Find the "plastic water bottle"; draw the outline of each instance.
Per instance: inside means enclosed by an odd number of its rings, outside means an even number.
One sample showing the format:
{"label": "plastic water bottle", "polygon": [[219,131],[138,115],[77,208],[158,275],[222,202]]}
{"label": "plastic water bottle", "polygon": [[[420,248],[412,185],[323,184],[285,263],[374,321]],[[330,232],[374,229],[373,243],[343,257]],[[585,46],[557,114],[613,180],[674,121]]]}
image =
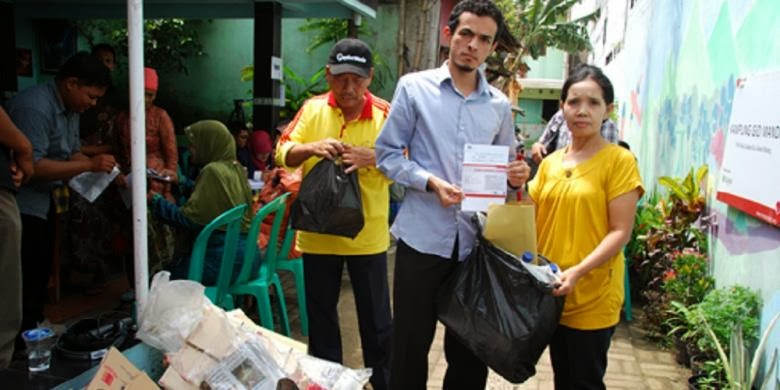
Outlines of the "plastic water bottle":
{"label": "plastic water bottle", "polygon": [[529,251],[525,251],[522,255],[521,260],[522,258],[522,261],[528,264],[530,264],[533,262],[534,258],[533,254]]}
{"label": "plastic water bottle", "polygon": [[530,252],[526,250],[521,257],[521,263],[526,269],[532,275],[538,280],[552,286],[559,278],[559,276],[555,274],[552,268],[548,264],[540,265],[533,263],[534,255]]}
{"label": "plastic water bottle", "polygon": [[560,277],[560,270],[559,268],[556,264],[551,262],[549,265],[549,267],[553,274],[557,276],[558,277]]}

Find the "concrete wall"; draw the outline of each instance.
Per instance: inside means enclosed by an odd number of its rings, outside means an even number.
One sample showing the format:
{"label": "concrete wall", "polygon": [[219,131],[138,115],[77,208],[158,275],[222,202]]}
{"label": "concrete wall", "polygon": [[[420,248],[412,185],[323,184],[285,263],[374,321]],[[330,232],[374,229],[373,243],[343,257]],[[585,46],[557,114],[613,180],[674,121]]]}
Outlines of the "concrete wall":
{"label": "concrete wall", "polygon": [[203,23],[199,33],[206,56],[188,61],[188,74],[160,74],[159,105],[167,109],[174,119],[177,128],[181,128],[192,122],[203,119],[215,119],[226,121],[233,108],[233,99],[251,98],[249,91],[252,86],[249,82],[241,82],[241,69],[253,62],[253,45],[252,41],[254,21],[250,19],[221,19]]}
{"label": "concrete wall", "polygon": [[[193,121],[208,118],[227,120],[233,108],[233,99],[251,97],[251,82],[240,82],[240,70],[253,62],[253,38],[254,21],[250,19],[218,19],[204,21],[199,32],[206,56],[187,61],[188,75],[160,73],[160,86],[157,103],[170,112],[176,128],[181,128]],[[371,26],[372,34],[362,38],[368,42],[386,64],[381,71],[381,82],[376,78],[371,88],[373,92],[388,100],[392,97],[396,79],[395,75],[396,65],[395,50],[397,18],[397,5],[382,5],[378,10],[376,20],[363,20]],[[329,47],[322,47],[311,53],[304,52],[315,33],[297,31],[306,19],[284,19],[282,26],[282,55],[284,64],[289,66],[298,74],[307,79],[326,63]],[[20,12],[16,17],[16,33],[17,47],[30,48],[33,54],[33,77],[18,77],[18,85],[20,90],[48,80],[54,75],[40,72],[39,41],[36,30],[36,23],[42,22]],[[115,82],[121,91],[127,93],[126,70],[120,69],[115,76]],[[88,45],[82,40],[79,44],[78,50],[89,50]]]}
{"label": "concrete wall", "polygon": [[15,31],[17,48],[23,48],[32,50],[32,61],[33,77],[25,77],[17,76],[19,90],[32,86],[49,79],[54,75],[41,72],[41,61],[38,36],[35,27],[35,22],[28,15],[16,13],[15,16]]}
{"label": "concrete wall", "polygon": [[556,79],[561,80],[565,79],[565,52],[554,48],[552,48],[547,50],[546,55],[535,60],[530,58],[527,62],[530,68],[527,78]]}
{"label": "concrete wall", "polygon": [[[718,229],[711,234],[710,247],[713,273],[719,286],[742,284],[758,291],[765,301],[764,321],[779,309],[776,303],[780,292],[780,230],[730,207],[714,198],[720,174],[724,145],[737,78],[757,73],[780,70],[780,46],[776,38],[780,35],[780,2],[773,0],[637,0],[633,8],[624,10],[625,18],[610,18],[606,26],[608,40],[595,33],[593,63],[603,66],[615,85],[619,109],[621,133],[637,153],[644,182],[651,190],[660,175],[683,176],[693,167],[708,163],[710,175],[706,184],[711,210],[717,217]],[[756,180],[780,180],[775,169]],[[620,9],[623,0],[607,0],[605,6]],[[604,31],[603,18],[594,31]],[[620,31],[624,25],[623,34],[609,34],[614,30]],[[779,335],[770,350],[777,349]]]}
{"label": "concrete wall", "polygon": [[[377,11],[377,18],[373,20],[362,20],[369,26],[370,34],[359,38],[366,41],[382,62],[375,64],[375,77],[369,89],[375,94],[389,101],[394,91],[396,78],[397,60],[395,52],[397,39],[396,31],[398,22],[397,5],[381,5]],[[298,28],[305,23],[307,19],[284,19],[282,24],[283,36],[282,54],[285,65],[289,66],[295,73],[307,79],[326,64],[330,46],[325,44],[309,54],[305,50],[309,45],[316,32],[300,32]]]}

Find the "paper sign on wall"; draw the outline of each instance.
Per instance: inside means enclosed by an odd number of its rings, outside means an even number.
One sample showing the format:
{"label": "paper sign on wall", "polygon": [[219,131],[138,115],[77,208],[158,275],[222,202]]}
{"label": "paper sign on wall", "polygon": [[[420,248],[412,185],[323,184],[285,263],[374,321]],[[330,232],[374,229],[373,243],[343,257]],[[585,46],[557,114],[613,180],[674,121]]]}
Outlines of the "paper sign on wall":
{"label": "paper sign on wall", "polygon": [[273,56],[271,58],[271,80],[278,80],[283,81],[283,63],[282,58]]}
{"label": "paper sign on wall", "polygon": [[773,72],[738,79],[734,96],[731,116],[727,131],[726,142],[717,195],[717,199],[771,224],[780,227],[780,111],[777,107],[777,103],[780,99],[780,72]]}

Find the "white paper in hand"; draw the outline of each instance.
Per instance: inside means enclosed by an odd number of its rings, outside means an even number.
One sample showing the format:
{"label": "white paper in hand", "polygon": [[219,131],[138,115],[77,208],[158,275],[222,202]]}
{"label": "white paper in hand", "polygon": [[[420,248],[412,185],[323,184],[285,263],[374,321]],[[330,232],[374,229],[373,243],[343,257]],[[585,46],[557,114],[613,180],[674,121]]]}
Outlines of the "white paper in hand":
{"label": "white paper in hand", "polygon": [[461,205],[461,211],[487,211],[489,203],[504,204],[507,190],[507,171],[509,151],[508,146],[498,145],[488,145],[466,144],[464,148],[464,154],[462,176],[462,187],[465,197]]}
{"label": "white paper in hand", "polygon": [[114,179],[119,173],[119,169],[115,166],[110,173],[102,172],[86,172],[73,177],[69,182],[70,187],[91,203],[93,203],[97,198]]}

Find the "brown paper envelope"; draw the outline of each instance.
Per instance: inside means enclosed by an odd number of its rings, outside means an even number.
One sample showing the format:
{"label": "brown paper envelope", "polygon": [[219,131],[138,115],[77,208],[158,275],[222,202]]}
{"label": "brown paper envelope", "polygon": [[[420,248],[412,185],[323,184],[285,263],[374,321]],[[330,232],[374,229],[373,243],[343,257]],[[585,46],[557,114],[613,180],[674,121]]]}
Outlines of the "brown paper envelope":
{"label": "brown paper envelope", "polygon": [[502,249],[519,257],[526,251],[536,254],[536,244],[535,209],[532,202],[525,201],[521,202],[510,202],[502,205],[489,204],[486,223],[482,235],[493,244]]}

